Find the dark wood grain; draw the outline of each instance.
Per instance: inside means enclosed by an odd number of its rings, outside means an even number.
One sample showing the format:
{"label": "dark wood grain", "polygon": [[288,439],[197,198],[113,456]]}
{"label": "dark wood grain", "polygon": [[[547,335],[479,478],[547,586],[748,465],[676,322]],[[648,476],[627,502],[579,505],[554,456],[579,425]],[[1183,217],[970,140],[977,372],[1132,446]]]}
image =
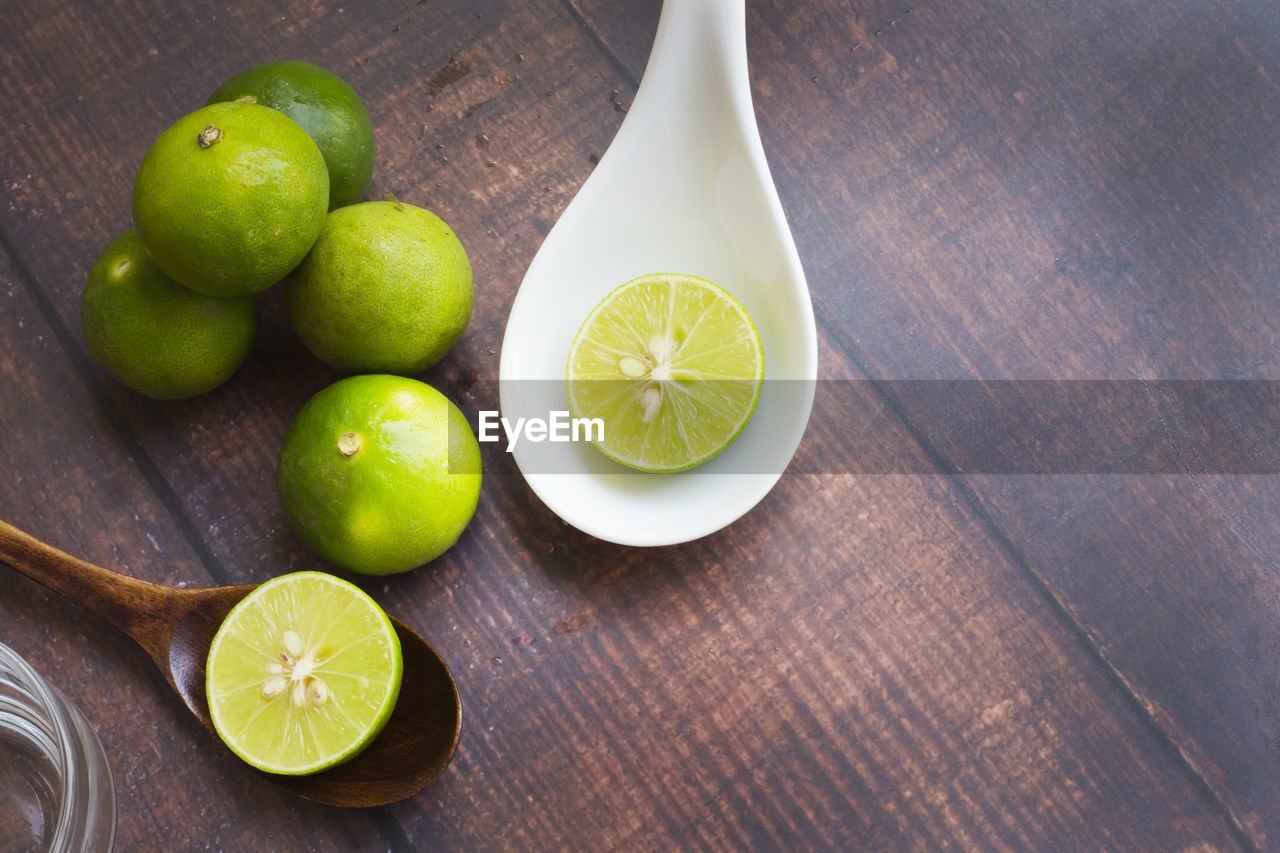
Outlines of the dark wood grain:
{"label": "dark wood grain", "polygon": [[[1274,234],[1280,221],[1275,150],[1277,20],[1266,7],[1204,4],[1143,14],[1135,7],[1097,6],[1064,16],[1058,9],[986,4],[982,25],[958,40],[948,16],[921,5],[877,40],[878,49],[904,69],[912,58],[944,64],[911,90],[914,107],[882,93],[893,81],[869,75],[845,79],[876,108],[859,114],[872,148],[845,146],[846,156],[900,159],[913,174],[877,184],[847,159],[851,205],[841,218],[860,281],[858,299],[829,304],[830,329],[867,370],[888,376],[1274,378],[1280,373],[1274,342],[1280,295],[1276,288]],[[1274,846],[1280,814],[1274,715],[1266,713],[1270,679],[1255,677],[1275,656],[1276,599],[1270,594],[1276,562],[1274,545],[1247,541],[1248,530],[1274,531],[1278,515],[1273,481],[1221,477],[1193,468],[1177,479],[988,479],[968,483],[976,500],[1006,538],[1013,553],[1051,592],[1259,848]],[[817,150],[840,142],[809,126],[802,133]],[[904,138],[895,128],[923,129]]]}
{"label": "dark wood grain", "polygon": [[[123,773],[123,849],[673,849],[1269,849],[1280,825],[1274,730],[1276,484],[1202,473],[1157,479],[789,476],[744,520],[701,542],[652,552],[615,548],[567,529],[528,491],[503,453],[489,454],[478,517],[454,551],[415,574],[360,583],[432,642],[454,669],[469,717],[452,768],[419,798],[374,813],[330,811],[286,797],[228,760],[170,703],[152,767]],[[814,291],[824,378],[1278,377],[1275,279],[1277,22],[1267,3],[752,3],[747,4],[753,88],[765,146]],[[299,349],[272,293],[252,360],[228,385],[193,402],[154,404],[115,386],[88,361],[77,331],[79,287],[96,251],[126,223],[132,172],[151,138],[245,64],[288,56],[319,61],[346,77],[368,102],[379,145],[372,198],[389,192],[438,211],[459,233],[477,269],[477,312],[463,344],[425,377],[473,411],[488,406],[506,312],[528,259],[624,118],[657,21],[657,2],[284,3],[273,15],[212,3],[55,6],[14,2],[0,44],[0,158],[6,173],[0,233],[14,258],[2,326],[0,422],[34,450],[0,471],[0,514],[78,553],[149,579],[202,584],[259,581],[292,568],[324,568],[287,530],[271,485],[279,437],[305,398],[336,377]],[[110,634],[25,584],[0,575],[0,628],[45,664],[73,658],[91,630],[86,658],[62,668],[72,694],[116,745],[148,739],[160,683],[139,654],[119,662],[99,650]],[[883,431],[883,448],[947,470],[908,404],[886,398],[845,416]],[[848,448],[838,413],[822,413],[801,451],[810,469]],[[163,569],[149,559],[147,533],[177,558]],[[146,684],[124,701],[107,684]]]}

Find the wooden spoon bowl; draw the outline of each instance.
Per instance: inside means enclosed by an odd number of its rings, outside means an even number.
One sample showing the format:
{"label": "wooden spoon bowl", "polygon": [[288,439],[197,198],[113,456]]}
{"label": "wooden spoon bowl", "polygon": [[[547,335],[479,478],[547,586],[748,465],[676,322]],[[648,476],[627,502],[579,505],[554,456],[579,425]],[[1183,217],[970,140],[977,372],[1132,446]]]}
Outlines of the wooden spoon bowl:
{"label": "wooden spoon bowl", "polygon": [[[195,589],[178,589],[134,579],[74,557],[0,520],[0,560],[24,575],[58,593],[121,629],[148,653],[193,715],[216,737],[208,711],[205,690],[205,664],[212,638],[233,606],[255,588],[254,584]],[[384,730],[363,752],[344,764],[308,776],[261,775],[304,798],[338,806],[368,807],[388,804],[413,796],[442,773],[455,753],[461,725],[461,706],[455,683],[446,664],[421,636],[392,616],[402,647],[405,674],[396,707]]]}

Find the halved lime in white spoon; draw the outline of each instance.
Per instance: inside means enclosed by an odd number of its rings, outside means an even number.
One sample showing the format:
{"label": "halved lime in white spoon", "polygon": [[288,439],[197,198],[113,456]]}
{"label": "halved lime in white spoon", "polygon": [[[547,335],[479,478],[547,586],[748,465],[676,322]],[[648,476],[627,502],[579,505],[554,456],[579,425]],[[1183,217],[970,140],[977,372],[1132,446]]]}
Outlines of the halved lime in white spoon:
{"label": "halved lime in white spoon", "polygon": [[763,352],[755,326],[742,305],[721,287],[703,279],[686,275],[656,274],[636,278],[612,291],[586,318],[571,347],[568,362],[568,396],[575,418],[601,419],[604,437],[594,442],[606,455],[628,466],[651,472],[679,471],[706,462],[730,444],[747,424],[759,399],[764,369]]}
{"label": "halved lime in white spoon", "polygon": [[349,582],[320,572],[299,572],[278,577],[259,586],[233,608],[213,638],[206,668],[206,687],[211,716],[216,732],[230,749],[253,767],[272,773],[298,775],[317,772],[353,758],[378,735],[391,715],[401,686],[403,667],[400,643],[390,619],[368,595]]}

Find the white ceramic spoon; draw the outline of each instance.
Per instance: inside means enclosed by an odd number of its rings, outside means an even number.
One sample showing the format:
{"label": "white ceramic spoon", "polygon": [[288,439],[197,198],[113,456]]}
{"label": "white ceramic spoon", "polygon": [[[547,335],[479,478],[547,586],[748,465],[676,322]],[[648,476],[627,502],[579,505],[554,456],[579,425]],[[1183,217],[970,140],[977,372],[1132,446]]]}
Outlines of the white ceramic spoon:
{"label": "white ceramic spoon", "polygon": [[639,275],[657,272],[691,274],[719,283],[737,297],[757,324],[767,365],[762,396],[753,418],[731,446],[706,464],[677,474],[641,474],[614,463],[588,443],[517,442],[514,458],[534,492],[563,520],[589,534],[620,544],[654,546],[690,541],[720,529],[750,510],[774,485],[799,445],[811,411],[817,362],[815,325],[805,278],[764,157],[751,102],[745,41],[745,0],[666,0],[643,82],[612,145],[545,240],[526,273],[508,318],[500,364],[500,399],[504,418],[548,418],[551,412],[568,410],[565,380],[568,349],[584,317],[613,288]]}

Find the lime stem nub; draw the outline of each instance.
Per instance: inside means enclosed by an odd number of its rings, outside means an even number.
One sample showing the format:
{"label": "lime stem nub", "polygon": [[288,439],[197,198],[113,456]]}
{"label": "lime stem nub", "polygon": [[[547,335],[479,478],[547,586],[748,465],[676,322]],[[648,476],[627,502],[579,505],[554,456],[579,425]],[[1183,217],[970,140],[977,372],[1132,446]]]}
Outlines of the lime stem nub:
{"label": "lime stem nub", "polygon": [[351,431],[342,435],[338,440],[338,450],[343,456],[350,457],[357,453],[361,447],[361,442],[359,436]]}
{"label": "lime stem nub", "polygon": [[223,133],[220,129],[213,125],[207,125],[197,136],[197,142],[200,147],[207,149],[217,142],[222,138]]}

